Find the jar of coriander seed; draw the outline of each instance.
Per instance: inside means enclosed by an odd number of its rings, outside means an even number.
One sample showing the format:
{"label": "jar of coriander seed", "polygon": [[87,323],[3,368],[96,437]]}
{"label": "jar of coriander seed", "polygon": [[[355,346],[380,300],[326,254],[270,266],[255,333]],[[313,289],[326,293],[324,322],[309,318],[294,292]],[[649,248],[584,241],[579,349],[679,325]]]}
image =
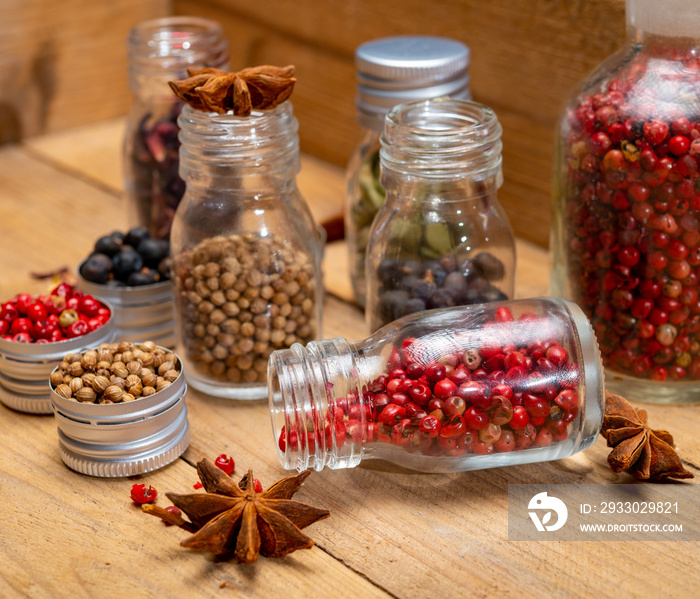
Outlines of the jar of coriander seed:
{"label": "jar of coriander seed", "polygon": [[267,397],[266,381],[267,361],[273,351],[319,338],[321,322],[321,257],[322,243],[309,210],[298,191],[295,180],[299,167],[298,126],[289,100],[269,110],[253,109],[249,116],[237,116],[231,111],[218,114],[185,107],[180,117],[180,174],[188,186],[174,218],[171,239],[175,292],[177,348],[192,387],[212,395],[236,399],[255,399]]}

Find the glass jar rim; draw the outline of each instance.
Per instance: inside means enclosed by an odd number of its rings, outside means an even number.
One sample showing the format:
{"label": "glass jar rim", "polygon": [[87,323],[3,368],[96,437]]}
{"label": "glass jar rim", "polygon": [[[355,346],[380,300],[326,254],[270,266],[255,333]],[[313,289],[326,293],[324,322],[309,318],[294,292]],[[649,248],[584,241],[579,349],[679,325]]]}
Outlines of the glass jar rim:
{"label": "glass jar rim", "polygon": [[222,26],[216,21],[201,17],[177,16],[149,20],[139,23],[130,30],[127,40],[128,56],[130,64],[140,69],[152,69],[160,71],[164,69],[183,69],[189,66],[224,66],[228,61],[228,43],[224,35]]}
{"label": "glass jar rim", "polygon": [[297,173],[299,169],[298,162],[299,145],[298,126],[291,102],[287,101],[270,110],[253,110],[248,117],[237,116],[230,112],[223,114],[201,111],[185,105],[178,119],[180,145],[180,176],[190,170],[196,171],[203,166],[218,167],[236,166],[240,168],[254,169],[260,165],[267,174],[291,167]]}
{"label": "glass jar rim", "polygon": [[474,101],[447,97],[405,103],[394,107],[387,114],[381,140],[380,158],[383,167],[407,174],[418,174],[424,176],[444,176],[449,173],[457,173],[461,176],[471,176],[482,173],[498,174],[501,168],[502,128],[494,111],[489,107]]}

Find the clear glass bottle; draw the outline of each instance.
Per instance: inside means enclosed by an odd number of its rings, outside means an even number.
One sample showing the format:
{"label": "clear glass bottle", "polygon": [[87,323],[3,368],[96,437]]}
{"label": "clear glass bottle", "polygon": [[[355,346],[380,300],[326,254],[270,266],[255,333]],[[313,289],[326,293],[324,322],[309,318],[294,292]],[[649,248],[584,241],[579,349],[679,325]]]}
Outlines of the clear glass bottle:
{"label": "clear glass bottle", "polygon": [[700,165],[700,3],[694,0],[626,0],[628,39],[624,49],[607,60],[593,73],[567,107],[561,122],[554,186],[553,249],[553,293],[576,301],[591,319],[601,346],[608,388],[634,400],[665,402],[700,401],[700,301]]}
{"label": "clear glass bottle", "polygon": [[207,113],[185,107],[180,117],[180,173],[188,186],[173,221],[171,239],[175,292],[177,347],[192,387],[216,396],[238,399],[265,398],[267,361],[273,350],[319,338],[321,323],[321,242],[308,207],[297,190],[295,177],[299,170],[298,125],[289,101],[274,109],[254,112],[248,117]]}
{"label": "clear glass bottle", "polygon": [[375,219],[371,230],[366,259],[367,302],[365,313],[371,331],[403,315],[428,309],[503,300],[513,297],[515,269],[515,241],[508,219],[498,200],[497,191],[502,183],[501,128],[494,111],[473,101],[439,98],[399,105],[388,112],[381,140],[381,181],[387,191],[387,199]]}
{"label": "clear glass bottle", "polygon": [[220,25],[212,20],[186,16],[163,18],[142,22],[130,31],[127,41],[130,86],[134,97],[125,132],[123,152],[124,183],[132,225],[147,226],[155,239],[167,239],[176,208],[185,190],[185,185],[178,173],[178,152],[179,146],[177,120],[183,104],[170,90],[167,81],[187,78],[187,67],[199,68],[212,67],[225,69],[228,65],[228,45]]}
{"label": "clear glass bottle", "polygon": [[358,82],[356,102],[358,123],[363,127],[363,135],[348,164],[346,182],[345,237],[348,243],[350,275],[356,301],[364,307],[366,294],[365,273],[365,255],[372,221],[385,200],[385,191],[380,181],[379,159],[380,139],[386,113],[398,104],[444,96],[471,100],[468,69],[471,55],[467,46],[453,39],[429,36],[396,36],[373,40],[358,46],[355,55]]}
{"label": "clear glass bottle", "polygon": [[339,338],[295,346],[271,354],[268,373],[269,401],[273,432],[281,464],[288,469],[349,468],[369,458],[383,459],[411,469],[430,472],[462,471],[559,459],[590,447],[600,432],[604,409],[603,367],[590,323],[577,305],[559,298],[540,298],[450,308],[407,316],[390,324],[359,344]]}

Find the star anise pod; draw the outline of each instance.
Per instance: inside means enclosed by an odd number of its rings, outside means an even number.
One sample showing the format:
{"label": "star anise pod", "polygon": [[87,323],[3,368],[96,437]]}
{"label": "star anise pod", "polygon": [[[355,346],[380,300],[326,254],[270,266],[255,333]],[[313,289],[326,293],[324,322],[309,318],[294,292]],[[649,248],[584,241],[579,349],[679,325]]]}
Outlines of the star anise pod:
{"label": "star anise pod", "polygon": [[273,108],[285,101],[292,93],[296,80],[293,76],[294,66],[281,67],[266,65],[247,68],[237,72],[228,72],[213,68],[195,69],[188,69],[188,79],[169,82],[170,87],[178,97],[195,109],[223,114],[230,111],[239,116],[248,116],[253,108],[263,110]]}
{"label": "star anise pod", "polygon": [[[225,473],[206,458],[197,463],[197,472],[206,492],[184,495],[165,493],[172,503],[188,516],[197,532],[180,543],[185,547],[220,554],[233,553],[240,562],[247,563],[256,561],[259,554],[268,557],[282,557],[296,550],[311,548],[314,544],[313,540],[301,532],[302,528],[330,515],[328,510],[320,509],[291,499],[311,472],[305,471],[298,475],[282,479],[260,493],[255,492],[252,470],[242,479],[242,489]],[[155,515],[186,528],[187,521],[168,520],[160,512],[150,511]]]}
{"label": "star anise pod", "polygon": [[647,424],[647,415],[645,410],[635,410],[625,398],[606,392],[606,409],[601,433],[613,449],[608,458],[608,462],[613,472],[629,471],[636,479],[653,481],[669,478],[679,479],[694,478],[693,474],[684,468],[674,448],[674,442],[671,434],[663,430],[652,430]]}

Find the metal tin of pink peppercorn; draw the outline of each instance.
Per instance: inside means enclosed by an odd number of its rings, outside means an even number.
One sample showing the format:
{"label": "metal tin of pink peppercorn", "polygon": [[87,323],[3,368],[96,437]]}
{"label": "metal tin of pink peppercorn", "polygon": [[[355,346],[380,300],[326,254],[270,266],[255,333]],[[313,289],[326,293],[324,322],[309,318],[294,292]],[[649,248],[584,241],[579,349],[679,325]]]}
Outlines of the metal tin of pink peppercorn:
{"label": "metal tin of pink peppercorn", "polygon": [[125,477],[150,472],[166,466],[182,455],[189,445],[190,437],[186,401],[187,384],[184,373],[181,368],[179,377],[167,388],[152,395],[127,402],[108,404],[84,403],[63,397],[51,389],[51,401],[58,430],[60,457],[68,467],[80,473],[103,478]]}
{"label": "metal tin of pink peppercorn", "polygon": [[84,335],[63,341],[47,343],[21,343],[0,338],[0,402],[17,411],[36,414],[52,414],[48,377],[66,354],[80,352],[89,347],[114,340],[116,333],[115,310],[108,302],[100,299],[112,312],[108,321],[101,327]]}

